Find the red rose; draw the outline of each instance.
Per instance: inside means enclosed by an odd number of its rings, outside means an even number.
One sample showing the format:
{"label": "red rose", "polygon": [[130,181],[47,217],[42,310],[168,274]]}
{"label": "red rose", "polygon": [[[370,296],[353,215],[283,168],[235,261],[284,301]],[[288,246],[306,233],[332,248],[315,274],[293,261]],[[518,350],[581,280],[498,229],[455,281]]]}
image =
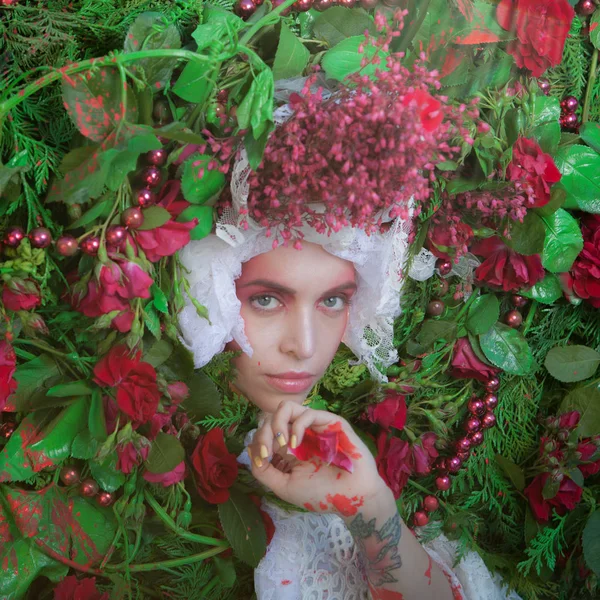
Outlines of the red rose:
{"label": "red rose", "polygon": [[539,77],[550,67],[557,65],[561,62],[564,45],[575,13],[567,0],[502,0],[497,8],[497,19],[502,28],[516,33],[517,38],[508,45],[507,51],[514,56],[517,66],[529,69],[534,77]]}
{"label": "red rose", "polygon": [[179,404],[189,396],[189,388],[184,382],[178,381],[167,385],[167,390],[172,402],[175,404]]}
{"label": "red rose", "polygon": [[578,296],[588,301],[593,307],[600,308],[600,215],[586,215],[582,221],[582,231],[584,243],[584,247],[574,263],[569,276],[563,278],[562,283],[568,288],[567,292],[572,291]]}
{"label": "red rose", "polygon": [[2,301],[6,309],[13,311],[23,310],[27,311],[35,308],[40,304],[41,300],[39,289],[36,283],[31,280],[25,279],[14,278],[5,284],[2,290]]}
{"label": "red rose", "polygon": [[[471,227],[464,223],[453,223],[449,222],[443,223],[435,223],[430,226],[427,233],[427,248],[436,256],[448,260],[459,254],[464,254],[473,237],[473,231]],[[444,215],[440,215],[442,221]]]}
{"label": "red rose", "polygon": [[507,169],[507,177],[512,181],[525,181],[531,189],[531,193],[536,199],[532,207],[542,207],[550,201],[550,186],[561,180],[561,175],[552,158],[549,154],[544,153],[536,141],[522,137],[519,137],[513,147],[513,158]]}
{"label": "red rose", "polygon": [[[580,459],[583,464],[579,464],[578,467],[584,477],[588,477],[594,475],[600,471],[600,456],[598,456],[598,446],[589,438],[581,441],[578,445],[577,450],[581,455]],[[594,461],[591,459],[596,455],[598,459]]]}
{"label": "red rose", "polygon": [[421,435],[419,439],[412,445],[414,467],[413,468],[415,473],[419,475],[429,475],[431,470],[431,465],[434,459],[440,455],[434,445],[437,439],[436,433],[428,432]]}
{"label": "red rose", "polygon": [[411,448],[409,443],[396,437],[392,437],[388,438],[387,432],[381,431],[377,439],[377,449],[378,453],[376,461],[379,474],[386,483],[393,493],[396,500],[400,495],[402,490],[412,472],[411,462],[412,456]]}
{"label": "red rose", "polygon": [[79,579],[75,576],[67,576],[54,588],[54,600],[109,600],[109,593],[101,593],[96,587],[96,581],[94,577],[90,578],[86,577]]}
{"label": "red rose", "polygon": [[143,269],[133,262],[116,260],[101,266],[97,277],[89,280],[86,296],[82,298],[75,294],[73,298],[74,308],[88,317],[96,317],[116,311],[122,311],[112,322],[112,326],[122,332],[130,331],[133,315],[130,306],[130,300],[137,298],[150,298],[149,288],[153,284],[153,280]]}
{"label": "red rose", "polygon": [[238,473],[238,467],[236,457],[227,450],[225,443],[222,429],[214,428],[200,438],[197,445],[192,454],[191,458],[192,464],[197,475],[196,482],[199,494],[208,502],[212,504],[218,504],[226,502],[229,498],[229,489],[236,480]]}
{"label": "red rose", "polygon": [[132,419],[135,427],[150,420],[156,412],[161,396],[157,386],[155,368],[148,363],[139,361],[141,352],[131,357],[127,346],[120,345],[112,348],[96,365],[94,369],[95,381],[98,385],[116,388],[116,399],[120,410]]}
{"label": "red rose", "polygon": [[550,518],[553,507],[559,515],[563,515],[568,510],[573,510],[580,500],[583,489],[565,475],[560,483],[559,491],[553,498],[545,499],[542,494],[548,478],[552,476],[548,473],[543,473],[536,476],[531,483],[524,491],[530,503],[530,505],[536,519],[541,522],[547,522]]}
{"label": "red rose", "polygon": [[493,288],[502,289],[506,292],[518,290],[524,288],[530,288],[543,278],[545,273],[541,260],[538,255],[527,256],[516,253],[505,245],[499,237],[493,237],[477,241],[471,248],[472,253],[484,257],[484,262],[475,270],[476,280]]}
{"label": "red rose", "polygon": [[384,400],[379,403],[368,407],[368,417],[371,422],[381,425],[386,430],[392,427],[400,430],[404,428],[407,415],[407,408],[404,396],[392,391],[388,391]]}
{"label": "red rose", "polygon": [[172,255],[190,242],[190,232],[197,224],[197,219],[192,219],[191,221],[182,223],[171,220],[167,221],[164,225],[150,230],[136,231],[135,236],[136,242],[140,248],[144,251],[147,259],[152,262],[156,262],[164,257]]}
{"label": "red rose", "polygon": [[574,429],[578,425],[580,418],[580,413],[577,411],[569,411],[571,412],[564,413],[559,416],[559,429]]}
{"label": "red rose", "polygon": [[484,382],[488,380],[499,372],[499,370],[484,363],[476,356],[467,337],[457,339],[454,347],[450,373],[453,377],[458,378],[476,379]]}
{"label": "red rose", "polygon": [[9,396],[14,393],[17,388],[17,381],[13,378],[16,368],[16,355],[11,345],[3,339],[0,343],[0,413],[5,408]]}
{"label": "red rose", "polygon": [[417,107],[420,120],[423,127],[427,132],[432,132],[442,123],[444,115],[441,109],[441,102],[437,100],[428,93],[422,90],[417,90],[414,92],[406,95],[403,102],[407,106],[414,102]]}
{"label": "red rose", "polygon": [[125,444],[118,445],[116,449],[117,453],[117,469],[126,474],[130,474],[142,461],[146,459],[149,452],[149,446],[143,446],[138,450],[132,442],[129,442]]}
{"label": "red rose", "polygon": [[151,483],[160,484],[164,487],[167,487],[183,480],[186,474],[186,469],[185,462],[183,461],[169,472],[157,474],[146,471],[143,476],[145,480]]}

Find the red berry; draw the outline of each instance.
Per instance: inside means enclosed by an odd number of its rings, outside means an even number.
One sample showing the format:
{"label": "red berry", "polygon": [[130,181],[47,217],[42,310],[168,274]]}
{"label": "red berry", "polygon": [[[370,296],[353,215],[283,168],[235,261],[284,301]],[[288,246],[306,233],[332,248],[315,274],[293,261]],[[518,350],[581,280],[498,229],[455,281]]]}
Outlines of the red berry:
{"label": "red berry", "polygon": [[429,521],[429,517],[426,512],[422,511],[418,511],[414,513],[414,522],[416,526],[423,526],[427,525]]}
{"label": "red berry", "polygon": [[423,506],[426,511],[431,512],[436,511],[439,507],[439,502],[435,496],[429,495],[424,498],[423,502]]}

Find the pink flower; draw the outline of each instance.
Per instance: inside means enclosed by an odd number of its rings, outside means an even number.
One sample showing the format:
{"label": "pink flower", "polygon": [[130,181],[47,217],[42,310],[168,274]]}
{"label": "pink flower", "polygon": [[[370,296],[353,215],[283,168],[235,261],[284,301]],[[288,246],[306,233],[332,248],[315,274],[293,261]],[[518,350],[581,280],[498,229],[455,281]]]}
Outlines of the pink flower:
{"label": "pink flower", "polygon": [[143,476],[145,480],[151,483],[160,484],[164,487],[167,487],[183,480],[186,475],[186,470],[185,461],[183,461],[172,470],[166,473],[157,474],[146,471]]}
{"label": "pink flower", "polygon": [[143,446],[138,450],[132,442],[125,443],[127,444],[117,446],[117,469],[126,474],[130,474],[141,462],[147,458],[149,451],[149,446]]}
{"label": "pink flower", "polygon": [[179,404],[189,396],[189,388],[184,382],[178,381],[167,385],[167,390],[169,395],[171,399],[174,404]]}
{"label": "pink flower", "polygon": [[427,232],[427,248],[436,256],[440,258],[448,259],[465,254],[473,237],[473,230],[468,224],[460,222],[454,222],[454,216],[447,214],[437,214]]}
{"label": "pink flower", "polygon": [[34,281],[27,279],[12,278],[8,283],[5,283],[2,289],[2,302],[7,310],[16,311],[22,310],[25,311],[36,308],[41,302],[40,292],[38,286]]}
{"label": "pink flower", "polygon": [[135,232],[135,239],[137,244],[144,252],[148,260],[155,263],[164,257],[172,255],[190,242],[190,232],[197,224],[197,219],[192,219],[190,222],[181,223],[170,220],[163,225],[154,229],[146,230],[139,230]]}
{"label": "pink flower", "polygon": [[405,397],[392,391],[388,391],[384,400],[380,403],[368,406],[368,417],[371,422],[381,425],[385,429],[395,428],[400,430],[403,429],[406,421],[407,411]]}

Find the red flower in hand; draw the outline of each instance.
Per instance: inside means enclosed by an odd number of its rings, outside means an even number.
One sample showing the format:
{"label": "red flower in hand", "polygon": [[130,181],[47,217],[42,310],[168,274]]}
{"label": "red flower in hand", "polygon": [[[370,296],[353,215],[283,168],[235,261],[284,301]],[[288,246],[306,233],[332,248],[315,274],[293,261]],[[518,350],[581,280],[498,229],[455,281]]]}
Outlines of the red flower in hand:
{"label": "red flower in hand", "polygon": [[288,451],[301,461],[308,461],[312,458],[318,458],[328,465],[332,465],[345,470],[351,474],[353,470],[352,458],[360,458],[360,454],[357,454],[355,446],[350,441],[345,433],[343,432],[341,423],[338,422],[331,425],[323,432],[316,432],[310,429],[306,429],[302,442],[297,448],[293,449],[289,446]]}
{"label": "red flower in hand", "polygon": [[79,579],[75,576],[67,576],[54,588],[54,600],[109,600],[109,593],[101,593],[96,587],[96,582],[95,578],[83,578]]}
{"label": "red flower in hand", "polygon": [[493,288],[502,289],[506,292],[518,290],[524,288],[530,288],[543,278],[545,273],[541,260],[538,255],[527,256],[516,253],[505,245],[499,237],[491,237],[475,243],[471,249],[473,254],[484,257],[484,262],[475,270],[476,280]]}
{"label": "red flower in hand", "polygon": [[26,311],[37,307],[41,302],[40,292],[38,286],[33,280],[14,278],[5,284],[2,290],[2,302],[6,309],[13,311],[23,310]]}
{"label": "red flower in hand", "polygon": [[368,407],[368,417],[371,422],[381,425],[386,430],[392,428],[402,430],[406,422],[407,412],[407,408],[404,396],[393,391],[388,391],[384,400],[379,403]]}
{"label": "red flower in hand", "polygon": [[498,373],[499,369],[488,365],[484,363],[476,356],[468,339],[465,337],[458,339],[454,346],[450,374],[456,378],[476,379],[484,382]]}
{"label": "red flower in hand", "polygon": [[561,180],[561,175],[550,155],[543,152],[537,142],[520,136],[513,147],[513,158],[507,169],[507,177],[512,181],[526,181],[536,199],[532,207],[542,207],[550,201],[550,186]]}
{"label": "red flower in hand", "polygon": [[116,388],[116,400],[121,411],[130,417],[135,427],[150,420],[156,412],[161,396],[157,386],[156,372],[153,366],[139,360],[141,355],[138,351],[132,358],[127,347],[123,345],[119,345],[112,348],[96,365],[94,369],[95,381],[99,386]]}
{"label": "red flower in hand", "polygon": [[17,388],[17,383],[14,378],[14,374],[16,369],[16,355],[11,345],[3,339],[0,343],[0,412],[2,412],[6,406],[9,397]]}
{"label": "red flower in hand", "polygon": [[545,522],[549,520],[553,507],[559,515],[565,514],[567,510],[573,510],[580,501],[583,489],[565,475],[560,483],[559,491],[553,498],[545,499],[542,493],[547,481],[552,476],[548,473],[543,473],[536,476],[531,483],[523,492],[529,500],[531,508],[536,519],[541,522]]}
{"label": "red flower in hand", "polygon": [[196,475],[196,483],[199,494],[208,502],[212,504],[218,504],[226,502],[230,497],[229,489],[236,480],[238,473],[237,457],[228,451],[225,443],[222,429],[214,428],[200,438],[197,445],[192,454],[191,459]]}

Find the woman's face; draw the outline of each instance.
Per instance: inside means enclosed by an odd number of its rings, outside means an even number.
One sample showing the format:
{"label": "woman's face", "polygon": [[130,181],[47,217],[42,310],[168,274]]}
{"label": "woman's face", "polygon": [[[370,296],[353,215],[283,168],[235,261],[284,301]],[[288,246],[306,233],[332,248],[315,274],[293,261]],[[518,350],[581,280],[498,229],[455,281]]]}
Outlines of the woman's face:
{"label": "woman's face", "polygon": [[[319,245],[304,242],[301,250],[283,247],[257,256],[243,264],[241,277],[236,280],[236,291],[245,325],[245,332],[254,351],[252,357],[243,354],[235,360],[237,375],[235,386],[264,412],[274,412],[282,400],[292,400],[302,403],[315,383],[320,379],[336,353],[347,325],[350,300],[356,290],[355,271],[352,263],[331,255]],[[227,349],[239,349],[236,343],[230,343]]]}

